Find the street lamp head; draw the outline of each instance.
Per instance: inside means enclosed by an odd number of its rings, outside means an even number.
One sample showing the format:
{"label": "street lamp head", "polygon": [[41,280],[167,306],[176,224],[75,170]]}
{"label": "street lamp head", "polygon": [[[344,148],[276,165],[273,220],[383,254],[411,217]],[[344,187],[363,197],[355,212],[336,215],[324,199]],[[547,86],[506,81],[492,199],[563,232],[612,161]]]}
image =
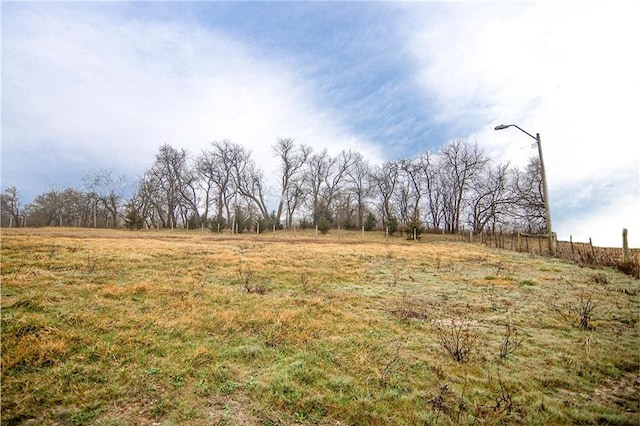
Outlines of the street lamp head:
{"label": "street lamp head", "polygon": [[510,127],[513,125],[506,125],[502,124],[497,126],[496,125],[495,130],[502,130]]}

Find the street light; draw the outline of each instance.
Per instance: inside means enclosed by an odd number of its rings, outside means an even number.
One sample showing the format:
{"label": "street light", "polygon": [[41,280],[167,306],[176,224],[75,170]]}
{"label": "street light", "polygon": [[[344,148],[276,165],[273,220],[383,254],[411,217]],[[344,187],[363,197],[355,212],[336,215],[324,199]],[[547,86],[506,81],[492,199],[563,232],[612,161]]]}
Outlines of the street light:
{"label": "street light", "polygon": [[540,135],[538,133],[534,136],[518,126],[514,124],[506,125],[502,124],[495,127],[495,130],[503,130],[510,127],[514,127],[536,140],[538,150],[543,186],[543,199],[545,207],[545,219],[547,231],[549,253],[553,256],[555,256],[556,249],[555,240],[552,229],[551,217],[550,212],[548,191],[545,168],[543,158]]}

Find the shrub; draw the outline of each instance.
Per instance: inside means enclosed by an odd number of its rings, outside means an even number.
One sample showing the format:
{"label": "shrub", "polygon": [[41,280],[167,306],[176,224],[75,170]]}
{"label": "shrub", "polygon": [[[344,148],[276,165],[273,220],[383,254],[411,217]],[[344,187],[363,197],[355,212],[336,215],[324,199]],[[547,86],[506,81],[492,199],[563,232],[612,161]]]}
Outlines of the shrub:
{"label": "shrub", "polygon": [[309,220],[306,218],[304,218],[300,220],[299,225],[300,229],[308,229],[313,228],[313,223]]}
{"label": "shrub", "polygon": [[268,291],[267,286],[262,282],[256,281],[252,270],[250,267],[244,268],[243,267],[241,262],[238,266],[236,281],[238,284],[242,286],[247,293],[264,294]]}
{"label": "shrub", "polygon": [[276,230],[280,230],[283,228],[280,222],[276,217],[276,214],[274,210],[268,218],[262,218],[257,221],[259,234],[267,231],[271,231],[275,228]]}
{"label": "shrub", "polygon": [[406,235],[408,240],[414,240],[414,231],[415,233],[415,240],[419,240],[421,235],[424,231],[424,228],[422,224],[418,219],[415,219],[406,225],[405,230]]}
{"label": "shrub", "polygon": [[405,321],[413,319],[418,320],[426,320],[429,318],[428,311],[429,313],[429,308],[426,302],[418,298],[408,296],[404,291],[402,297],[394,307],[390,311],[393,315],[402,320]]}
{"label": "shrub", "polygon": [[331,225],[331,223],[329,219],[323,216],[320,218],[317,223],[318,229],[322,234],[326,234],[329,230]]}
{"label": "shrub", "polygon": [[241,233],[248,229],[251,224],[250,218],[246,216],[245,212],[240,208],[235,208],[235,215],[233,223],[237,227],[233,232]]}
{"label": "shrub", "polygon": [[196,229],[200,227],[201,226],[203,222],[201,218],[197,217],[195,213],[192,213],[189,217],[187,221],[187,229]]}
{"label": "shrub", "polygon": [[364,227],[366,231],[370,231],[375,228],[377,221],[376,217],[373,213],[369,213],[365,221]]}
{"label": "shrub", "polygon": [[593,328],[592,322],[596,319],[596,310],[598,310],[599,305],[599,301],[593,298],[593,294],[582,294],[577,297],[577,300],[559,305],[552,301],[551,305],[552,309],[562,317],[567,323],[572,324],[583,330],[592,330]]}
{"label": "shrub", "polygon": [[333,222],[333,218],[331,213],[326,206],[320,205],[316,210],[314,214],[315,223],[318,227],[318,229],[321,233],[326,234],[329,230]]}
{"label": "shrub", "polygon": [[209,220],[209,229],[213,232],[222,232],[223,229],[227,226],[227,222],[225,218],[221,216],[220,216],[213,219]]}
{"label": "shrub", "polygon": [[599,273],[594,274],[591,276],[591,280],[593,283],[605,285],[609,284],[609,281],[607,275],[601,272]]}
{"label": "shrub", "polygon": [[433,327],[437,338],[443,348],[455,361],[462,362],[466,360],[471,352],[475,347],[477,335],[472,332],[470,322],[463,320],[457,320],[452,319],[447,323],[436,321],[433,322]]}
{"label": "shrub", "polygon": [[399,224],[398,220],[394,217],[390,217],[386,225],[388,227],[389,231],[389,235],[393,235],[394,233],[398,231]]}
{"label": "shrub", "polygon": [[342,227],[347,230],[351,230],[355,229],[355,224],[352,217],[349,215],[343,220],[342,225]]}
{"label": "shrub", "polygon": [[125,224],[126,228],[131,230],[138,229],[142,229],[144,222],[144,218],[141,216],[136,208],[130,208],[127,212],[125,218]]}
{"label": "shrub", "polygon": [[517,329],[508,324],[505,327],[505,332],[500,343],[499,354],[499,359],[503,359],[521,348],[524,341],[524,338],[518,335]]}

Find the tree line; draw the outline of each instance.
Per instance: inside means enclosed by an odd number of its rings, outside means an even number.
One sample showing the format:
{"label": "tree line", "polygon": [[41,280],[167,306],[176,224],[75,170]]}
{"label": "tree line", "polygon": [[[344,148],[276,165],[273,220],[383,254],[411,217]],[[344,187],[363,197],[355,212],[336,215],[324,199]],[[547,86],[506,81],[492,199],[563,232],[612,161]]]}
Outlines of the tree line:
{"label": "tree line", "polygon": [[23,206],[17,188],[7,187],[1,195],[2,226],[54,226],[150,228],[209,228],[216,231],[230,229],[240,233],[246,230],[317,226],[324,231],[334,226],[349,229],[388,229],[392,232],[405,228],[454,233],[465,229],[475,233],[505,229],[536,233],[545,233],[545,216],[539,160],[533,157],[523,169],[493,162],[478,145],[461,140],[451,141],[436,152],[426,152],[411,159],[403,158],[372,166],[358,151],[345,150],[334,156],[325,149],[317,151],[290,138],[281,138],[271,148],[278,167],[275,176],[269,180],[244,146],[227,140],[213,142],[197,155],[167,144],[160,146],[153,165],[135,179],[118,176],[111,170],[89,171],[78,188],[52,189],[35,197],[31,203]]}

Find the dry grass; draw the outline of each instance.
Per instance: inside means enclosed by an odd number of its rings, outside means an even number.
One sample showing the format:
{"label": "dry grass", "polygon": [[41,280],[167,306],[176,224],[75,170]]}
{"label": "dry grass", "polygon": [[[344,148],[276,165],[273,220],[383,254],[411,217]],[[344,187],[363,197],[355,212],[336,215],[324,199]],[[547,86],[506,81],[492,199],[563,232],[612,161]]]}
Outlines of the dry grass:
{"label": "dry grass", "polygon": [[[197,232],[135,232],[54,228],[2,231],[2,424],[230,424],[511,424],[639,424],[638,371],[640,367],[638,313],[640,309],[638,281],[613,270],[596,271],[558,260],[489,249],[479,245],[442,241],[433,235],[418,243],[371,234],[334,232],[316,237],[313,232],[231,236]],[[460,324],[470,337],[462,360],[456,360],[442,340]],[[589,300],[589,328],[582,327],[579,309],[581,300]],[[505,346],[506,330],[517,330],[510,346]]]}

